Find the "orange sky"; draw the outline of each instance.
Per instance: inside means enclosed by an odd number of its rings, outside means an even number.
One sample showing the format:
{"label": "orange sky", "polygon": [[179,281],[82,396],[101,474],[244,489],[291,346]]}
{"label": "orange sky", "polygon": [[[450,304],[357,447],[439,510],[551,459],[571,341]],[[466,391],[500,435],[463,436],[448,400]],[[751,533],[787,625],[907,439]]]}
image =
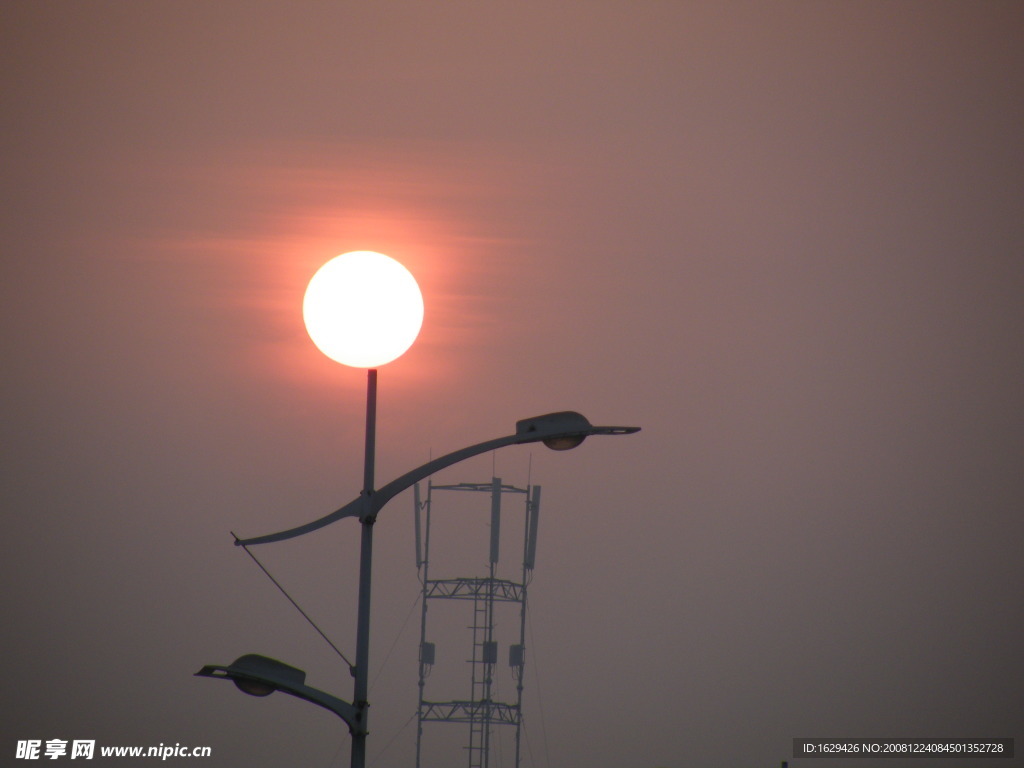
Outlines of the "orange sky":
{"label": "orange sky", "polygon": [[[0,12],[3,265],[0,352],[4,361],[2,596],[12,677],[3,688],[2,750],[25,738],[95,738],[105,744],[211,744],[208,766],[344,764],[348,736],[330,716],[279,696],[256,702],[191,673],[257,651],[307,669],[310,683],[348,697],[348,673],[239,550],[228,534],[257,535],[314,519],[354,497],[361,481],[364,377],[321,356],[301,326],[301,296],[316,267],[342,251],[371,248],[395,256],[417,276],[426,302],[424,327],[413,349],[381,371],[377,476],[385,481],[439,453],[510,432],[518,418],[571,408],[602,424],[641,424],[639,436],[593,440],[565,455],[521,448],[482,458],[441,479],[543,484],[545,505],[535,583],[525,709],[534,766],[778,766],[797,736],[1022,736],[1019,598],[1022,535],[1024,204],[1024,10],[1015,2],[589,2],[549,3],[101,2],[5,4]],[[374,686],[370,757],[378,768],[411,765],[417,633],[402,623],[417,594],[408,498],[399,498],[378,523],[372,668],[395,649]],[[262,551],[266,563],[346,651],[353,647],[355,532],[343,524]]]}

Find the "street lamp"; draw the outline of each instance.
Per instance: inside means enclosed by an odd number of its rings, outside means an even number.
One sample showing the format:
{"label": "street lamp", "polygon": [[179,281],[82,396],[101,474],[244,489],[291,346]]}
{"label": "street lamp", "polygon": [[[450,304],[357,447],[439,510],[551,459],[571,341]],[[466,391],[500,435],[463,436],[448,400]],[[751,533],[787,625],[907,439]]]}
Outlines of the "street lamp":
{"label": "street lamp", "polygon": [[451,452],[410,471],[376,490],[374,486],[377,374],[376,366],[390,362],[406,351],[418,334],[423,314],[422,297],[412,275],[397,262],[381,254],[363,251],[344,254],[324,265],[311,280],[304,301],[304,318],[312,340],[327,356],[348,366],[368,368],[363,489],[358,497],[332,513],[304,525],[273,534],[234,541],[239,547],[286,540],[318,529],[346,517],[357,517],[361,525],[360,564],[358,590],[356,660],[350,671],[354,678],[354,696],[351,704],[304,685],[305,672],[257,654],[244,656],[228,667],[206,666],[196,675],[232,679],[240,689],[253,695],[266,695],[278,689],[331,710],[347,723],[352,735],[351,768],[364,768],[367,733],[370,611],[373,529],[379,511],[397,494],[438,471],[479,454],[512,445],[541,442],[553,450],[571,450],[592,435],[618,435],[638,432],[640,427],[594,426],[577,411],[556,412],[518,421],[514,433]]}
{"label": "street lamp", "polygon": [[324,692],[305,685],[305,672],[276,660],[256,654],[246,654],[227,667],[206,665],[195,675],[233,680],[238,689],[252,696],[265,697],[276,691],[281,691],[310,702],[329,710],[346,722],[352,733],[356,719],[356,709],[351,704]]}

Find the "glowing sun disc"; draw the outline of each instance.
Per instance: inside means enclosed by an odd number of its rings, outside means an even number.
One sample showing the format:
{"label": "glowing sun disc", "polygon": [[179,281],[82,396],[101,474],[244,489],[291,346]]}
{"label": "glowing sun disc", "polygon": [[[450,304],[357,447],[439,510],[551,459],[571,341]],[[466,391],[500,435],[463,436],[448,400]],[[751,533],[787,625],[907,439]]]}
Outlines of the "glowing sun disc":
{"label": "glowing sun disc", "polygon": [[402,355],[416,339],[422,325],[424,310],[422,294],[414,277],[402,264],[386,255],[370,251],[356,251],[342,254],[325,263],[314,275],[307,287],[303,303],[303,316],[307,331],[315,344],[326,356],[345,365],[362,368],[374,368],[392,361]]}

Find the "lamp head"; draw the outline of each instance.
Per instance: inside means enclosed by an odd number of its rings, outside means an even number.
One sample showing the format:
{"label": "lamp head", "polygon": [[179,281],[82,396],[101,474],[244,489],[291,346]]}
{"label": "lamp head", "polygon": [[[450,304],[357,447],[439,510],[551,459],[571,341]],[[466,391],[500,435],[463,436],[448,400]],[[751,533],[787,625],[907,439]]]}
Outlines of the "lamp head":
{"label": "lamp head", "polygon": [[235,677],[231,679],[239,690],[249,695],[260,697],[268,696],[278,689],[274,686],[264,681],[249,678],[239,677]]}
{"label": "lamp head", "polygon": [[563,451],[578,447],[589,435],[600,434],[629,434],[639,431],[639,427],[616,427],[594,426],[580,413],[572,411],[562,411],[521,420],[516,423],[517,442],[534,442],[539,441],[552,450]]}
{"label": "lamp head", "polygon": [[569,450],[578,446],[586,439],[586,435],[573,435],[566,436],[547,438],[542,441],[545,446],[552,450],[559,451]]}
{"label": "lamp head", "polygon": [[332,695],[305,685],[305,672],[275,659],[255,654],[246,654],[228,666],[206,665],[195,675],[200,676],[231,680],[239,690],[250,695],[264,697],[278,690],[329,710],[344,720],[353,734],[360,723],[359,710],[351,704]]}
{"label": "lamp head", "polygon": [[196,674],[200,676],[225,678],[231,680],[240,691],[253,696],[262,697],[268,696],[281,687],[286,690],[304,686],[305,672],[275,659],[256,654],[247,654],[240,657],[228,667],[206,666]]}

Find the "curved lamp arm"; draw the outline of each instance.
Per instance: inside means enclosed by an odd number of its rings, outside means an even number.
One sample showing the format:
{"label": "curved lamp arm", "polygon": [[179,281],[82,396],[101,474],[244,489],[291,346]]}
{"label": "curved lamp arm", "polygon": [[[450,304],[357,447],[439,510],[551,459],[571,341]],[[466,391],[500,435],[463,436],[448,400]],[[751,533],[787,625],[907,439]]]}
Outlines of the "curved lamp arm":
{"label": "curved lamp arm", "polygon": [[417,482],[446,467],[480,454],[510,445],[541,442],[554,450],[567,450],[577,446],[589,435],[611,435],[630,434],[639,431],[640,427],[593,426],[581,414],[571,411],[563,411],[517,421],[515,434],[483,442],[449,453],[408,472],[372,493],[368,511],[362,494],[338,510],[307,524],[273,534],[235,541],[236,546],[246,546],[287,540],[316,530],[345,517],[358,517],[362,520],[372,520],[388,501]]}
{"label": "curved lamp arm", "polygon": [[305,685],[305,672],[275,659],[255,654],[246,654],[227,667],[212,665],[205,666],[194,675],[232,680],[240,690],[254,696],[265,696],[275,691],[283,692],[325,708],[341,718],[346,723],[353,734],[363,727],[359,709],[355,706],[330,694]]}

